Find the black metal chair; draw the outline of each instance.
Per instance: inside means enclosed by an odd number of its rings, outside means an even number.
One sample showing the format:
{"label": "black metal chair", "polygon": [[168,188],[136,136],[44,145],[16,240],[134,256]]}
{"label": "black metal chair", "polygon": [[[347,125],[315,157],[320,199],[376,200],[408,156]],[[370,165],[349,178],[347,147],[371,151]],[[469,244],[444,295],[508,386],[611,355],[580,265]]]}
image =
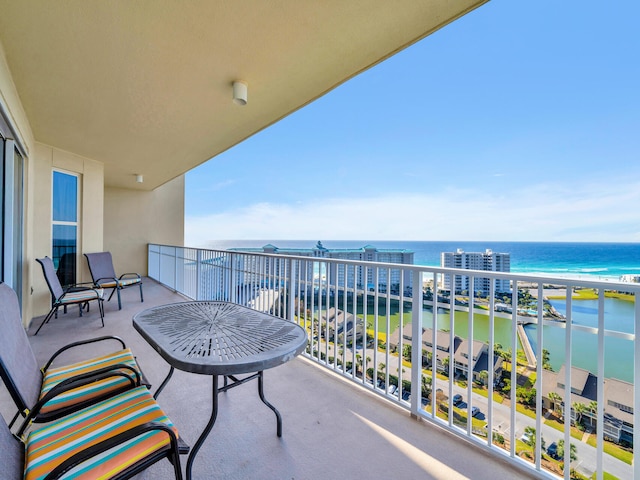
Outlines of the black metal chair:
{"label": "black metal chair", "polygon": [[[117,337],[105,336],[72,343],[58,350],[49,360],[42,369],[38,369],[37,362],[22,323],[17,295],[6,283],[0,283],[0,371],[0,375],[18,409],[10,424],[10,428],[20,415],[26,418],[24,422],[43,422],[58,418],[116,394],[147,383],[130,349],[127,349],[123,341]],[[88,359],[84,361],[62,366],[53,366],[63,352],[86,345],[91,349],[98,342],[115,342],[122,348],[105,355]]]}
{"label": "black metal chair", "polygon": [[143,302],[142,280],[140,275],[136,273],[124,273],[118,277],[115,272],[113,265],[112,257],[110,252],[99,252],[97,253],[89,253],[85,254],[94,284],[101,288],[107,289],[111,288],[113,289],[108,299],[110,301],[114,293],[117,292],[118,304],[120,310],[122,308],[120,291],[125,288],[139,285],[141,302]]}
{"label": "black metal chair", "polygon": [[44,276],[51,294],[51,309],[42,322],[34,334],[36,336],[44,324],[48,322],[55,315],[57,319],[57,312],[60,307],[64,307],[66,313],[66,307],[70,305],[78,305],[80,310],[80,316],[85,306],[89,310],[89,302],[93,301],[97,301],[102,324],[104,327],[103,290],[92,283],[88,284],[77,284],[69,286],[63,289],[54,267],[53,261],[48,256],[41,259],[35,259],[42,267]]}

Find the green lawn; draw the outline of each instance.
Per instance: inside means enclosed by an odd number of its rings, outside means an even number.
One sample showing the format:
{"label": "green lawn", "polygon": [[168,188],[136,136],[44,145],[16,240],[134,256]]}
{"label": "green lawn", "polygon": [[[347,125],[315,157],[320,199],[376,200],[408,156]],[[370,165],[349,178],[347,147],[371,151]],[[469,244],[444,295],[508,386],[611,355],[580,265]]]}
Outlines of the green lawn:
{"label": "green lawn", "polygon": [[[488,397],[488,390],[483,388],[472,387],[473,392],[478,394],[486,398]],[[504,397],[500,394],[499,393],[494,391],[493,394],[493,400],[498,403],[502,403],[504,399]]]}
{"label": "green lawn", "polygon": [[[547,419],[544,423],[549,426],[559,431],[564,432],[564,424],[556,420]],[[571,427],[571,436],[576,439],[581,441],[584,433],[575,427]]]}
{"label": "green lawn", "polygon": [[[633,453],[626,450],[611,442],[605,441],[604,444],[604,452],[632,466],[633,457]],[[587,441],[588,444],[594,447],[596,447],[597,442],[596,435],[591,435]]]}
{"label": "green lawn", "polygon": [[532,410],[519,403],[516,403],[516,409],[518,412],[523,414],[531,418],[535,419],[536,415],[535,411]]}

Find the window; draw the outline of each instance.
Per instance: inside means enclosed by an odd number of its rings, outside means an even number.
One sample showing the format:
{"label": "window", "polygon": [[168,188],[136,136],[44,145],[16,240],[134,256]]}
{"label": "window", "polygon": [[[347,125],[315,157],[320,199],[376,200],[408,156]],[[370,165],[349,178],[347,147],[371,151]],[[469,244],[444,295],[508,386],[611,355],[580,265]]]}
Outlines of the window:
{"label": "window", "polygon": [[4,118],[0,115],[0,280],[11,286],[17,293],[20,303],[22,298],[23,212],[23,167],[24,161],[17,144],[12,138],[13,134]]}
{"label": "window", "polygon": [[53,177],[52,226],[52,259],[57,271],[57,276],[63,286],[76,283],[76,261],[78,238],[78,176],[60,171],[53,171]]}

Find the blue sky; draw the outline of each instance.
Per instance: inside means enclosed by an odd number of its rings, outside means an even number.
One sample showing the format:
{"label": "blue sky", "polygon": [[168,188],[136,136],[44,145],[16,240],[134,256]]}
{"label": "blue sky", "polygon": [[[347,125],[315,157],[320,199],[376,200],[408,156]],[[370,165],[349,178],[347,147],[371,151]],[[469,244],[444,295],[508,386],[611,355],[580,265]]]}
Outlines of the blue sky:
{"label": "blue sky", "polygon": [[639,242],[640,236],[640,37],[637,26],[640,1],[606,2],[494,0],[343,85],[308,106],[186,174],[185,244],[199,247],[224,239],[428,240],[577,241]]}

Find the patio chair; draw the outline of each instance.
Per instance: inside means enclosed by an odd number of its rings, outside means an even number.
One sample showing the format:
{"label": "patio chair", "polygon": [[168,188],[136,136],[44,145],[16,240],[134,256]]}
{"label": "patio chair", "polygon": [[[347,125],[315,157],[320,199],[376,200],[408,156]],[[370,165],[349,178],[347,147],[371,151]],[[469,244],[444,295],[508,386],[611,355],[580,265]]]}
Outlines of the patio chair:
{"label": "patio chair", "polygon": [[[17,295],[6,283],[0,283],[0,367],[0,375],[18,410],[9,425],[11,427],[21,413],[25,421],[44,422],[56,419],[121,392],[147,383],[132,353],[118,337],[100,337],[72,343],[58,350],[40,370],[22,323]],[[64,352],[85,345],[93,346],[98,342],[117,342],[121,348],[109,354],[64,366],[53,366],[53,362]]]}
{"label": "patio chair", "polygon": [[57,317],[57,312],[60,307],[64,307],[65,314],[67,306],[78,304],[80,311],[80,316],[85,306],[89,311],[89,302],[94,300],[98,302],[98,307],[103,328],[104,326],[103,290],[97,287],[93,284],[76,284],[63,288],[57,275],[55,269],[52,259],[47,256],[36,260],[41,266],[46,281],[51,294],[51,309],[42,322],[34,334],[36,336],[44,324],[49,322],[54,315]]}
{"label": "patio chair", "polygon": [[120,290],[133,286],[138,285],[140,289],[140,294],[141,302],[144,302],[143,298],[142,281],[140,275],[136,273],[126,273],[117,277],[113,266],[112,257],[110,252],[100,252],[98,253],[92,253],[84,254],[87,260],[90,272],[94,283],[101,288],[107,289],[111,288],[113,289],[108,299],[109,302],[115,292],[117,292],[118,304],[120,310],[122,307]]}
{"label": "patio chair", "polygon": [[2,468],[2,478],[32,480],[70,478],[107,478],[128,479],[165,457],[173,464],[175,479],[182,480],[182,475],[179,454],[177,430],[152,397],[145,387],[138,387],[40,427],[32,428],[25,439],[13,435],[5,422],[0,421],[0,464]]}

